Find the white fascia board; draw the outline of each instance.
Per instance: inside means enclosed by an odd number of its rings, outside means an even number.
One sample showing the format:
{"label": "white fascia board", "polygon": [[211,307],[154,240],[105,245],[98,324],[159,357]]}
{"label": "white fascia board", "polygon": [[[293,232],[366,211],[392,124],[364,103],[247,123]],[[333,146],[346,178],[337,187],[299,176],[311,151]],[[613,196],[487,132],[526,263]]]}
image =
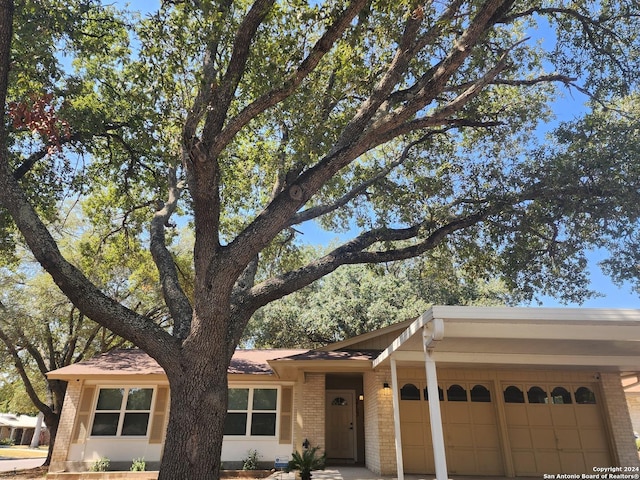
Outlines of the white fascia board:
{"label": "white fascia board", "polygon": [[432,307],[414,321],[386,348],[373,362],[372,366],[374,369],[387,360],[396,352],[397,352],[404,343],[416,334],[419,333],[424,325],[433,320],[433,308]]}
{"label": "white fascia board", "polygon": [[577,308],[516,307],[432,306],[433,317],[441,318],[446,321],[459,320],[475,320],[479,322],[489,321],[497,323],[522,321],[535,323],[558,322],[579,322],[590,323],[594,322],[627,324],[632,325],[640,325],[640,310],[636,309]]}

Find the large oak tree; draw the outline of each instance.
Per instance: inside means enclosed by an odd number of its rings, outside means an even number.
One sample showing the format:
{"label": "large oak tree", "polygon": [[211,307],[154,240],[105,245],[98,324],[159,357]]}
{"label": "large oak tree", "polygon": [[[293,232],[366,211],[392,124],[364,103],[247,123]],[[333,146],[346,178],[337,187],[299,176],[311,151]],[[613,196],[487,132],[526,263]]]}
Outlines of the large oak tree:
{"label": "large oak tree", "polygon": [[[605,245],[638,225],[638,177],[626,175],[628,157],[608,156],[606,141],[597,151],[605,155],[582,156],[561,143],[552,149],[533,147],[540,122],[549,118],[553,93],[562,88],[588,94],[596,106],[632,91],[638,70],[638,2],[455,0],[441,2],[379,1],[169,1],[142,18],[90,0],[0,0],[0,99],[6,110],[0,138],[0,203],[4,206],[1,245],[10,249],[14,224],[39,262],[82,313],[148,352],[165,370],[171,387],[171,408],[160,479],[218,478],[227,396],[227,366],[249,319],[259,308],[308,285],[343,265],[400,261],[443,248],[458,265],[501,277],[529,297],[536,292],[560,292],[564,299],[580,298],[587,291],[584,248]],[[109,236],[147,234],[173,327],[169,331],[102,292],[60,252],[45,223],[56,214],[55,204],[71,193],[90,197],[95,206],[93,222],[113,227]],[[329,229],[353,232],[352,238],[307,263],[298,252],[305,225],[315,222]],[[185,292],[172,251],[173,221],[188,222],[194,233],[192,292]],[[590,131],[585,147],[599,141]]]}

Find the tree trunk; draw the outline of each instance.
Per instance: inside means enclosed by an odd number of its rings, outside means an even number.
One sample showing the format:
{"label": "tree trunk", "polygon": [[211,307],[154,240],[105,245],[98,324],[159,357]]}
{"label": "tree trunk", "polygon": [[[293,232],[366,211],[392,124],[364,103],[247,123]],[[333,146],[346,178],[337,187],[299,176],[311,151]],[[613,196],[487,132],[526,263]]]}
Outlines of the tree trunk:
{"label": "tree trunk", "polygon": [[53,450],[53,448],[59,424],[60,414],[45,414],[45,423],[47,427],[49,434],[49,442],[46,460],[43,464],[45,466],[50,466]]}
{"label": "tree trunk", "polygon": [[160,471],[159,480],[189,479],[196,480],[217,480],[220,474],[222,445],[227,406],[227,368],[228,360],[220,351],[219,356],[223,357],[211,363],[211,356],[193,363],[183,359],[183,372],[179,374],[168,372],[171,394],[171,403],[169,419]]}

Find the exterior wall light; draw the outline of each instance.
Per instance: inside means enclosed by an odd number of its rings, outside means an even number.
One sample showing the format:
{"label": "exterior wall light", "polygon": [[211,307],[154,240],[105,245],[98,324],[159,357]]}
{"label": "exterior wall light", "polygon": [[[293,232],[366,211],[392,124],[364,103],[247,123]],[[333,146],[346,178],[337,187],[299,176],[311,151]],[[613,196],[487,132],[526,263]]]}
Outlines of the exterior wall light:
{"label": "exterior wall light", "polygon": [[388,382],[384,382],[383,384],[383,388],[386,389],[390,389],[390,386]]}

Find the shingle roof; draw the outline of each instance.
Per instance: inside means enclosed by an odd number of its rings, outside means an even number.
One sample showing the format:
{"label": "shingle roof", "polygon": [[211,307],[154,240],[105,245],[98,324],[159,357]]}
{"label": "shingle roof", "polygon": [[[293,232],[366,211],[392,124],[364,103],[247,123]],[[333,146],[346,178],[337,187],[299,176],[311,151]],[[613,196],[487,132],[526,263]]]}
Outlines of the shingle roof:
{"label": "shingle roof", "polygon": [[[118,349],[79,363],[67,366],[49,373],[50,378],[67,378],[83,376],[114,375],[164,375],[164,371],[156,361],[143,351],[138,349]],[[228,374],[274,374],[268,363],[269,360],[301,354],[308,351],[300,349],[283,350],[279,349],[269,350],[244,350],[240,349],[235,352],[228,370]]]}

